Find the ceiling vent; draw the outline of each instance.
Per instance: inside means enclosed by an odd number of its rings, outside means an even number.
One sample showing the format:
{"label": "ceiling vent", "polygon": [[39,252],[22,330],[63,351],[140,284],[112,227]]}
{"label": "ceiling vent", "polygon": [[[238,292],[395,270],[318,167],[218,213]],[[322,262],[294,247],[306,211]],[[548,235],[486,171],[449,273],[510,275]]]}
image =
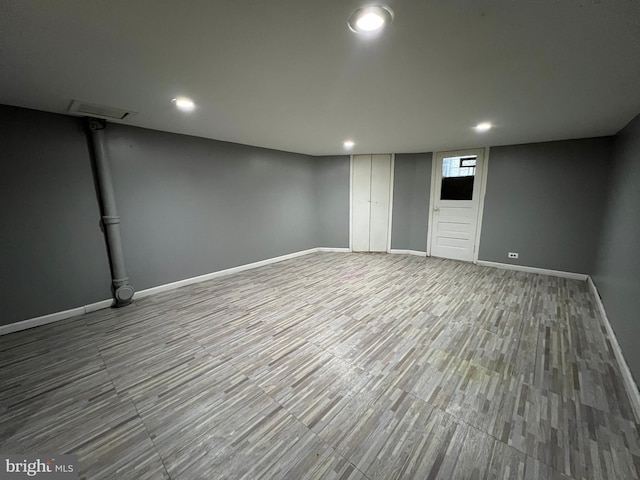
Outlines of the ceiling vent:
{"label": "ceiling vent", "polygon": [[68,112],[75,115],[94,117],[110,120],[122,120],[137,113],[132,111],[108,106],[87,103],[75,99],[70,106]]}

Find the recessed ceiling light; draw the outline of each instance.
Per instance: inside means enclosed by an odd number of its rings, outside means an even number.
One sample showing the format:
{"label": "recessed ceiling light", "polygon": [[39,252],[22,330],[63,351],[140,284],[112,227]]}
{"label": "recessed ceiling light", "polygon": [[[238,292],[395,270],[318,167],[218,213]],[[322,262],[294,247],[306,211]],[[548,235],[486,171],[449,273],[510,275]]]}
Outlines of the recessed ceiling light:
{"label": "recessed ceiling light", "polygon": [[373,33],[381,30],[382,29],[393,20],[393,12],[388,6],[380,5],[374,5],[357,9],[349,18],[348,25],[351,30],[356,33]]}
{"label": "recessed ceiling light", "polygon": [[346,150],[351,150],[354,146],[355,145],[353,141],[349,140],[348,140],[344,142],[343,145]]}
{"label": "recessed ceiling light", "polygon": [[172,101],[178,109],[182,110],[183,111],[190,111],[194,110],[195,106],[194,102],[190,99],[186,97],[179,97],[172,99]]}
{"label": "recessed ceiling light", "polygon": [[479,132],[485,132],[491,129],[492,128],[492,124],[488,122],[482,122],[475,126],[474,129]]}

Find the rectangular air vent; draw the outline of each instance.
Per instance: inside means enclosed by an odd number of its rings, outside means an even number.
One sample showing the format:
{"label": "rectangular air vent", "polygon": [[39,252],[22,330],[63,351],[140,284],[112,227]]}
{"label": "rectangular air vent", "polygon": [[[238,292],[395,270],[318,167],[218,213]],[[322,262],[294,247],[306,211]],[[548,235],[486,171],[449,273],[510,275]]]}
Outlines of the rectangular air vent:
{"label": "rectangular air vent", "polygon": [[74,100],[69,108],[68,112],[77,115],[94,117],[111,120],[122,120],[137,113],[132,111],[108,106],[87,103],[78,100]]}

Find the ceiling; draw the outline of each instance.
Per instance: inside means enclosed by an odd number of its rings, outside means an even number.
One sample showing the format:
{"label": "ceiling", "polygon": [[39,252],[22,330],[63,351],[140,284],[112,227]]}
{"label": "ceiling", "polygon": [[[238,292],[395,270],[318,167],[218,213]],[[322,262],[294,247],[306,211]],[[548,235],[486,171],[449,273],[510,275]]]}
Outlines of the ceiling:
{"label": "ceiling", "polygon": [[[640,2],[631,0],[455,0],[447,1],[423,0],[387,1],[396,16],[388,29],[376,38],[363,38],[348,30],[347,17],[364,2],[349,0],[125,0],[2,0],[0,7],[0,103],[65,114],[73,99],[138,111],[122,123],[142,127],[314,155],[342,154],[344,139],[355,141],[354,153],[414,152],[556,140],[615,134],[640,112]],[[170,100],[181,94],[192,98],[198,107],[191,113],[176,111]],[[471,128],[482,120],[494,123],[495,128],[481,135]]]}

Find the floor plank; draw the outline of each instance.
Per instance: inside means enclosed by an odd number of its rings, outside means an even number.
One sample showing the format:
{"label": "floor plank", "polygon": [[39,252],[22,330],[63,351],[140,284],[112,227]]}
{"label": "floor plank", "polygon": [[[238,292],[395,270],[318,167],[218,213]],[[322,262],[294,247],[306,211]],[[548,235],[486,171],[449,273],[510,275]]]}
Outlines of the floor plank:
{"label": "floor plank", "polygon": [[20,453],[54,452],[79,455],[81,478],[132,478],[449,479],[583,479],[640,478],[640,439],[624,383],[590,291],[584,282],[484,267],[448,260],[399,255],[317,253],[136,300],[129,308],[110,309],[0,337],[0,451]]}

